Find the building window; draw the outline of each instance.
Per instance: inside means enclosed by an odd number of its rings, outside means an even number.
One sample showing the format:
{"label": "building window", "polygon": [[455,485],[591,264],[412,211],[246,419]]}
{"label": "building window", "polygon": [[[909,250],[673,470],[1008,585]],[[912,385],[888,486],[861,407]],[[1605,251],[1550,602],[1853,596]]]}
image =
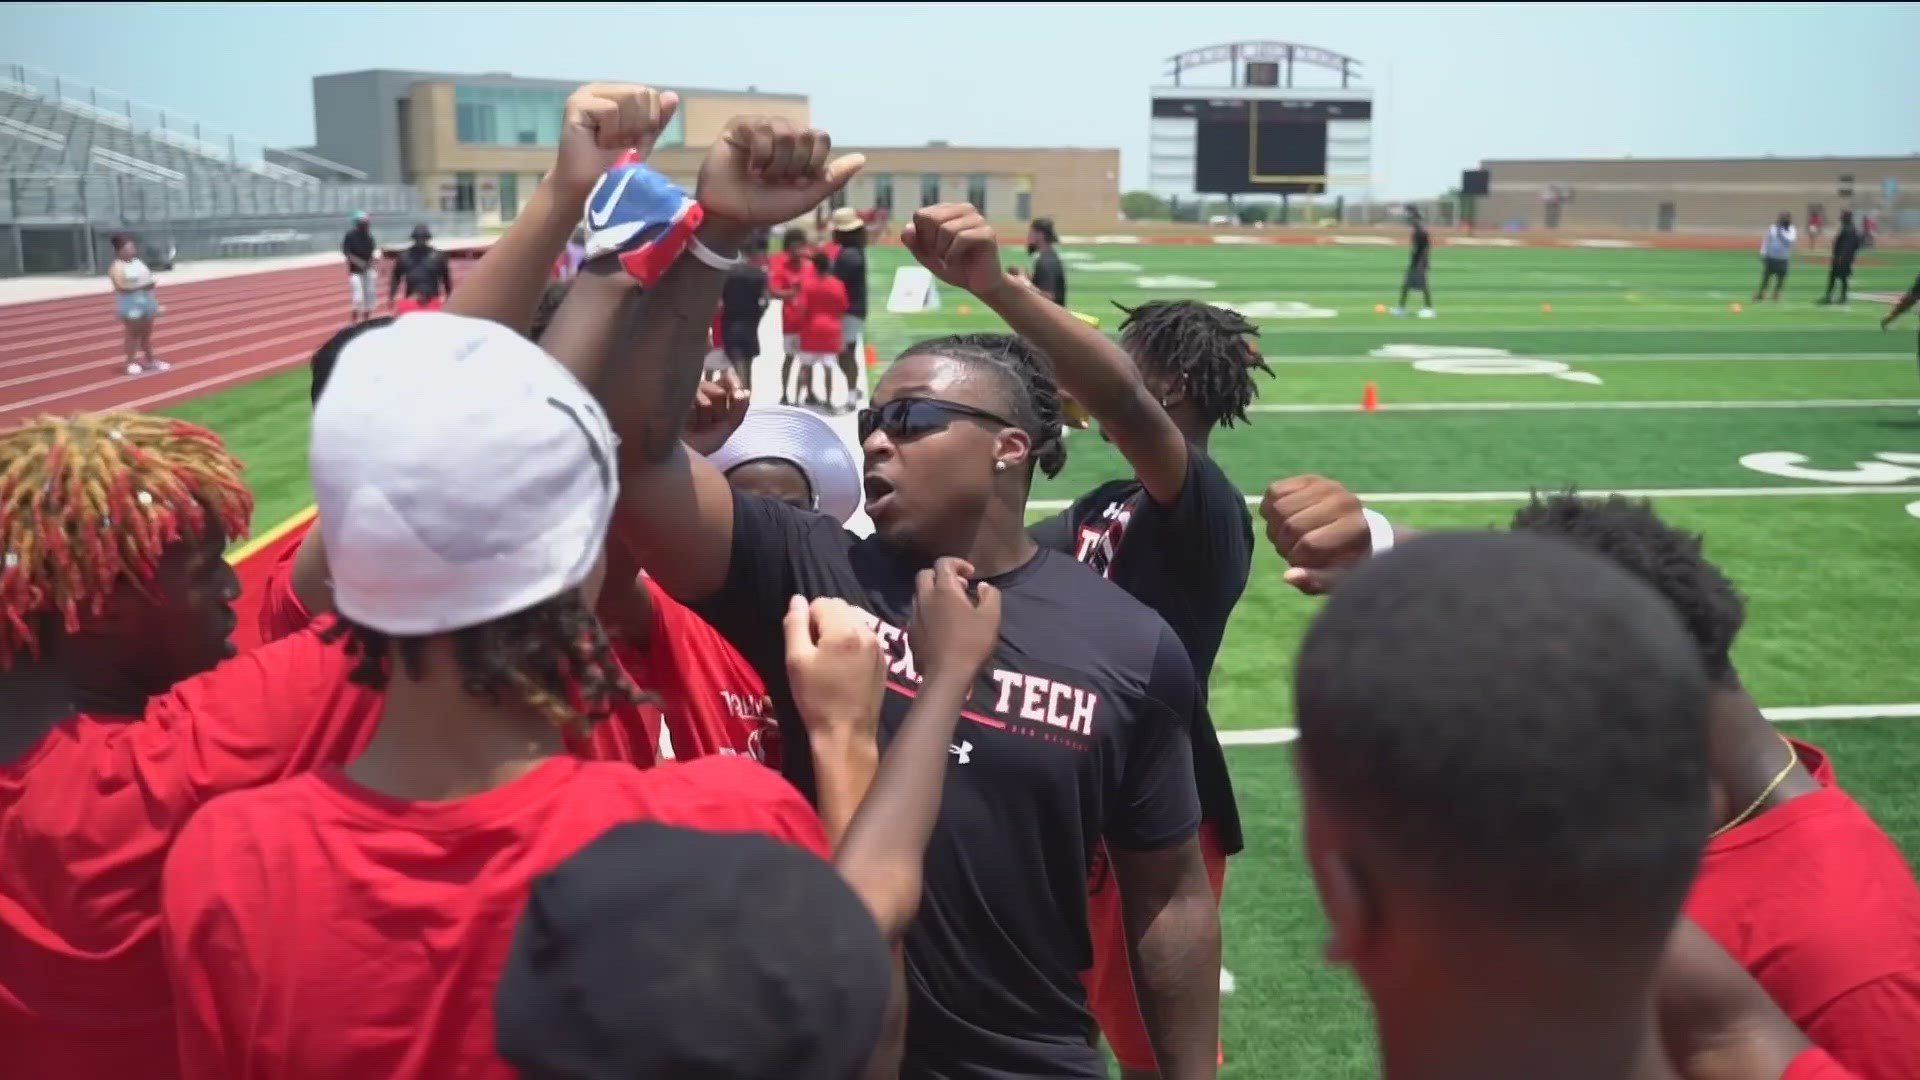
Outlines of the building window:
{"label": "building window", "polygon": [[511,173],[502,173],[499,178],[500,213],[502,221],[512,221],[516,217],[519,206],[518,189],[518,175]]}
{"label": "building window", "polygon": [[968,202],[983,215],[988,214],[988,180],[984,174],[971,174],[968,179]]}
{"label": "building window", "polygon": [[468,172],[455,173],[454,211],[472,211],[477,207],[475,174]]}
{"label": "building window", "polygon": [[[454,85],[456,132],[459,143],[473,145],[552,148],[558,145],[568,89],[518,85]],[[684,114],[676,114],[656,142],[660,146],[678,146],[684,143]]]}
{"label": "building window", "polygon": [[890,211],[893,207],[894,195],[894,177],[890,174],[879,174],[874,177],[873,202],[873,209]]}
{"label": "building window", "polygon": [[837,189],[829,195],[828,205],[830,209],[838,210],[848,204],[845,187],[843,186]]}
{"label": "building window", "polygon": [[924,207],[934,205],[940,202],[940,177],[936,174],[923,174],[921,181],[921,192],[920,205]]}
{"label": "building window", "polygon": [[1015,196],[1015,220],[1025,222],[1031,220],[1031,191],[1016,191]]}

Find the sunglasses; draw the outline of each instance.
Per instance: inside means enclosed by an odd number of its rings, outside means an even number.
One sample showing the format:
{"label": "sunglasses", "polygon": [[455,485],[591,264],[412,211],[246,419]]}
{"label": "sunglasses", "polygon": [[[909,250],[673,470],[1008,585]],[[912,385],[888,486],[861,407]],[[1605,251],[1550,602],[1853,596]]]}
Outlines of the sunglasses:
{"label": "sunglasses", "polygon": [[1017,424],[989,411],[939,399],[910,397],[895,399],[877,407],[861,409],[857,419],[859,440],[863,443],[877,430],[885,432],[891,440],[908,440],[943,430],[956,418],[966,417],[988,421],[1003,427],[1019,428]]}

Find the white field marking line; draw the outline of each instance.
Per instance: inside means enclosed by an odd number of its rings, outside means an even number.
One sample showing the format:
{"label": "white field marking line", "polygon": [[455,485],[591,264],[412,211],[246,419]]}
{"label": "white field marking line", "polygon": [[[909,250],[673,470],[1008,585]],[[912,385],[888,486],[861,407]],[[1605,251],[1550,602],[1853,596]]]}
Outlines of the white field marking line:
{"label": "white field marking line", "polygon": [[[1822,362],[1868,360],[1913,360],[1912,352],[1799,353],[1642,353],[1620,354],[1570,354],[1543,350],[1531,352],[1522,349],[1514,358],[1546,359],[1582,364],[1625,362],[1637,363],[1648,362],[1790,362],[1809,361]],[[1405,364],[1413,362],[1405,358],[1344,354],[1322,354],[1284,355],[1266,354],[1266,363],[1310,364],[1374,363]]]}
{"label": "white field marking line", "polygon": [[[1733,410],[1899,408],[1920,407],[1920,399],[1819,399],[1813,400],[1730,401],[1577,401],[1428,402],[1378,405],[1378,412],[1574,411],[1595,410]],[[1256,404],[1249,407],[1251,413],[1344,413],[1365,411],[1358,404]]]}
{"label": "white field marking line", "polygon": [[[1705,488],[1597,489],[1579,488],[1581,496],[1602,498],[1617,495],[1628,498],[1667,499],[1694,498],[1782,497],[1920,494],[1920,484],[1899,485],[1844,485]],[[1537,493],[1556,490],[1552,484],[1533,491],[1477,491],[1356,493],[1364,504],[1435,502],[1440,503],[1525,502]],[[1028,511],[1057,511],[1067,509],[1069,500],[1029,500]],[[1261,495],[1245,495],[1244,500],[1249,506],[1258,505]]]}
{"label": "white field marking line", "polygon": [[[1920,703],[1879,705],[1788,707],[1761,710],[1767,719],[1775,724],[1828,720],[1897,719],[1920,719]],[[1222,746],[1257,746],[1289,744],[1297,740],[1299,732],[1294,727],[1233,730],[1218,732]]]}

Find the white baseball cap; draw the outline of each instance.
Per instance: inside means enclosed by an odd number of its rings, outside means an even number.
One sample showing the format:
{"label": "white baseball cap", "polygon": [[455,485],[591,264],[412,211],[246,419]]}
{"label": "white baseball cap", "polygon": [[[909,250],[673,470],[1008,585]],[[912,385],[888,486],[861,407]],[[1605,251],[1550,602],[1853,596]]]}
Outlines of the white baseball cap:
{"label": "white baseball cap", "polygon": [[618,491],[616,441],[601,409],[583,385],[539,347],[499,323],[442,313],[415,313],[353,339],[345,348],[314,414],[309,463],[338,611],[358,625],[393,635],[422,636],[472,627],[533,606],[581,585],[600,558]]}
{"label": "white baseball cap", "polygon": [[805,409],[779,405],[751,406],[740,426],[722,447],[709,456],[710,463],[724,473],[751,461],[771,459],[788,462],[799,469],[814,494],[814,508],[844,525],[863,503],[863,484],[859,468],[846,444],[825,419]]}

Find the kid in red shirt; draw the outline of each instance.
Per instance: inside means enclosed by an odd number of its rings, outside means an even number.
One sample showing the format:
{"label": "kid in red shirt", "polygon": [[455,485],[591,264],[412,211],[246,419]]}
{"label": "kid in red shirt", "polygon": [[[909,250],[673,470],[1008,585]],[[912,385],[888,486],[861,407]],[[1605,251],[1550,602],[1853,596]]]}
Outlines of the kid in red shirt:
{"label": "kid in red shirt", "polygon": [[[825,255],[816,252],[812,257],[814,273],[802,282],[797,304],[801,319],[797,357],[802,388],[815,403],[825,407],[833,400],[832,379],[841,346],[842,321],[850,306],[845,284],[832,274]],[[816,391],[815,372],[820,372],[826,380],[826,395],[822,398]]]}
{"label": "kid in red shirt", "polygon": [[[311,465],[340,635],[361,659],[351,678],[385,694],[375,735],[349,766],[209,805],[174,852],[163,903],[183,1067],[192,1076],[268,1071],[280,1076],[511,1076],[494,1052],[487,1008],[513,916],[529,882],[613,823],[647,818],[721,831],[754,830],[824,853],[823,826],[795,791],[769,769],[725,759],[649,772],[567,758],[564,734],[640,699],[591,613],[617,489],[605,467],[615,456],[611,431],[583,386],[536,346],[494,322],[424,313],[350,342],[315,413]],[[474,493],[498,489],[505,513]]]}
{"label": "kid in red shirt", "polygon": [[[345,681],[353,659],[319,637],[326,623],[226,663],[237,582],[223,555],[228,539],[245,534],[252,503],[235,461],[212,433],[178,420],[126,412],[34,421],[0,435],[0,460],[23,464],[0,483],[0,549],[12,554],[0,571],[0,797],[0,1071],[17,1080],[166,1080],[178,1074],[158,924],[161,868],[169,845],[192,813],[212,797],[351,758],[372,734],[368,692]],[[40,530],[106,542],[39,543]],[[87,489],[108,492],[105,504],[68,496]]]}

